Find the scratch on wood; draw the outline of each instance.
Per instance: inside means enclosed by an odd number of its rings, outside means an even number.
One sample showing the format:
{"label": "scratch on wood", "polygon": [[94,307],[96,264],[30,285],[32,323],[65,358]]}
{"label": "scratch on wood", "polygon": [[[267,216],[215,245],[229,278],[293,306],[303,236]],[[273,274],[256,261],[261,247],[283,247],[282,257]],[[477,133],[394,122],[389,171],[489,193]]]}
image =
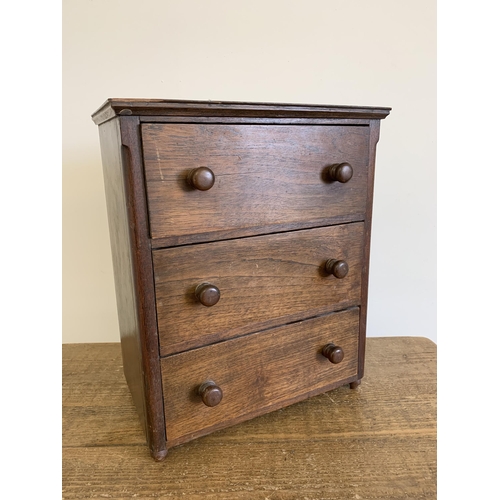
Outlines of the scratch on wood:
{"label": "scratch on wood", "polygon": [[156,155],[158,166],[159,171],[161,180],[164,180],[164,178],[161,167],[161,162],[160,155],[157,142],[156,144],[155,142]]}

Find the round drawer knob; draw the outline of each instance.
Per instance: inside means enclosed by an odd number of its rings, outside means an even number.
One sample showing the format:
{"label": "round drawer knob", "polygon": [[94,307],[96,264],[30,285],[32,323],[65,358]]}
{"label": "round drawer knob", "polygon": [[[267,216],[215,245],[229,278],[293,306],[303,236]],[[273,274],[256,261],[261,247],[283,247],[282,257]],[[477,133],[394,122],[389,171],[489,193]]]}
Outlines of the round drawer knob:
{"label": "round drawer knob", "polygon": [[223,395],[221,388],[216,385],[213,381],[208,381],[199,386],[198,392],[204,404],[209,407],[213,407],[217,405],[221,402]]}
{"label": "round drawer knob", "polygon": [[322,355],[326,357],[331,363],[336,364],[340,363],[344,358],[344,353],[341,347],[335,345],[331,343],[323,347],[322,351]]}
{"label": "round drawer knob", "polygon": [[345,278],[348,273],[349,269],[348,263],[343,260],[339,260],[329,259],[326,263],[325,268],[326,272],[333,275],[339,279]]}
{"label": "round drawer knob", "polygon": [[219,301],[220,297],[220,290],[216,286],[209,283],[202,283],[196,287],[195,291],[195,295],[198,301],[205,306],[208,307],[214,306]]}
{"label": "round drawer knob", "polygon": [[353,176],[353,169],[351,165],[346,162],[341,163],[333,165],[329,168],[329,175],[332,180],[344,183],[348,182]]}
{"label": "round drawer knob", "polygon": [[198,190],[205,191],[211,189],[215,182],[215,176],[212,170],[207,167],[200,167],[190,171],[187,177],[188,183],[194,188]]}

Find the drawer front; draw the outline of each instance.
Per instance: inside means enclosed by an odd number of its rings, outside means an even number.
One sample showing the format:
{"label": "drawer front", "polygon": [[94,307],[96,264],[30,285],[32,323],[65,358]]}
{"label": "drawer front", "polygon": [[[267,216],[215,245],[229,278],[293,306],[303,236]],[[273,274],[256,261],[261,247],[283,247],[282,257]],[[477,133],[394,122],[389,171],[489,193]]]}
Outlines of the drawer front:
{"label": "drawer front", "polygon": [[[193,438],[225,426],[272,410],[300,400],[328,389],[339,382],[355,376],[357,372],[359,308],[349,310],[296,323],[171,356],[161,360],[167,436],[172,445],[186,437]],[[214,407],[206,406],[199,395],[199,387],[207,381],[213,381],[222,391],[222,400]],[[322,355],[322,348],[330,342],[342,348],[345,358],[335,365]]]}
{"label": "drawer front", "polygon": [[[234,240],[159,250],[153,252],[160,350],[163,356],[285,323],[359,305],[361,298],[361,281],[364,223],[352,223],[342,225]],[[205,283],[217,287],[221,297],[215,305],[205,306],[196,298],[196,288]],[[349,269],[346,276],[340,279],[326,272],[326,261],[346,261]]]}
{"label": "drawer front", "polygon": [[[366,205],[369,133],[369,127],[360,126],[247,125],[179,124],[142,124],[143,147],[152,238],[166,238],[164,246],[241,236],[276,231],[328,225],[346,221],[363,220]],[[209,190],[202,191],[189,186],[188,173],[199,167],[208,167],[215,174],[215,183]],[[331,181],[327,174],[328,166],[347,161],[353,168],[353,177],[345,183]]]}

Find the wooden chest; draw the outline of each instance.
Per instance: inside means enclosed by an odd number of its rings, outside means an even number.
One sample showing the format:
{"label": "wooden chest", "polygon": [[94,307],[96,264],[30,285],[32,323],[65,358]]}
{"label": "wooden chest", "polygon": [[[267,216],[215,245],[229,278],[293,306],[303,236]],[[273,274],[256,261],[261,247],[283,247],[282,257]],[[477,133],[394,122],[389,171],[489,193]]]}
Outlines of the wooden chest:
{"label": "wooden chest", "polygon": [[355,389],[363,376],[366,327],[369,253],[375,154],[380,121],[388,115],[391,108],[156,100],[109,99],[92,117],[99,127],[115,279],[124,370],[154,459],[164,459],[170,447],[348,383]]}

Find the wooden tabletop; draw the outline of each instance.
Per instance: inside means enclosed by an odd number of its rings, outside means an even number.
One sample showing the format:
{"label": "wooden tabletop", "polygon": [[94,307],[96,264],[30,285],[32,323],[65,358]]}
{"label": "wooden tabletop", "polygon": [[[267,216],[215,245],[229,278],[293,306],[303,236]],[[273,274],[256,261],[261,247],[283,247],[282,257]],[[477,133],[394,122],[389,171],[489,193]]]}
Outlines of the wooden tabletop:
{"label": "wooden tabletop", "polygon": [[63,344],[63,499],[101,498],[114,499],[172,498],[216,500],[347,499],[436,499],[436,345],[427,339],[411,337],[367,338],[365,378],[356,390],[344,387],[171,449],[165,461],[158,464],[150,457],[123,374],[119,344]]}

